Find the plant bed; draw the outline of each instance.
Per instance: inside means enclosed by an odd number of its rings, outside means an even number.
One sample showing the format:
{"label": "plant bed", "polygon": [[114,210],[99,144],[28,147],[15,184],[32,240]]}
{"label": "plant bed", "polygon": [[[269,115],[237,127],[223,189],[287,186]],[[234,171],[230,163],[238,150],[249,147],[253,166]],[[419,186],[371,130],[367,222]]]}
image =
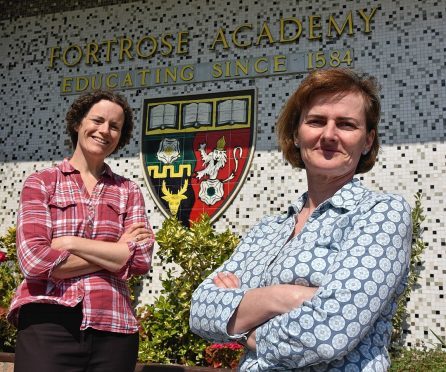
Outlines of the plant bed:
{"label": "plant bed", "polygon": [[152,364],[140,364],[138,363],[135,369],[135,372],[179,372],[183,371],[192,372],[201,372],[230,371],[230,369],[217,369],[206,367],[198,367],[178,365]]}
{"label": "plant bed", "polygon": [[[135,372],[183,372],[181,371],[190,372],[210,372],[227,371],[231,371],[228,369],[218,369],[206,367],[185,366],[181,365],[177,365],[157,364],[155,363],[151,364],[147,364],[137,363],[135,368]],[[0,367],[4,363],[14,363],[14,353],[8,353],[0,352]]]}

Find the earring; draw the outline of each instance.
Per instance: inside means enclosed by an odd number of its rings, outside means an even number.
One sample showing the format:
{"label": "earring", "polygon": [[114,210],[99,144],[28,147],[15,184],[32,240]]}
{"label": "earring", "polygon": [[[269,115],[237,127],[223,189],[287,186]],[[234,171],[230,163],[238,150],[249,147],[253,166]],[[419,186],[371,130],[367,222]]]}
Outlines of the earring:
{"label": "earring", "polygon": [[362,155],[367,155],[369,151],[368,149],[364,149],[362,152]]}
{"label": "earring", "polygon": [[298,142],[296,142],[298,141],[294,142],[295,147],[298,149],[300,148],[300,146]]}

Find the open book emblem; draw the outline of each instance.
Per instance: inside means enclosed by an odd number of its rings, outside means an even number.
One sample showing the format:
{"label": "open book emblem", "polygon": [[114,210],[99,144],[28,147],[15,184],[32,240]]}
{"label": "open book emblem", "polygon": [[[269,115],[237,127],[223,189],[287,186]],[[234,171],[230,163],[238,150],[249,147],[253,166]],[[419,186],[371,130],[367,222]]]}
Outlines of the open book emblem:
{"label": "open book emblem", "polygon": [[165,216],[174,215],[186,225],[198,219],[202,213],[207,213],[213,221],[221,215],[234,199],[243,183],[253,156],[256,130],[255,117],[255,89],[198,95],[150,99],[144,99],[141,156],[145,177],[149,190],[157,205]]}

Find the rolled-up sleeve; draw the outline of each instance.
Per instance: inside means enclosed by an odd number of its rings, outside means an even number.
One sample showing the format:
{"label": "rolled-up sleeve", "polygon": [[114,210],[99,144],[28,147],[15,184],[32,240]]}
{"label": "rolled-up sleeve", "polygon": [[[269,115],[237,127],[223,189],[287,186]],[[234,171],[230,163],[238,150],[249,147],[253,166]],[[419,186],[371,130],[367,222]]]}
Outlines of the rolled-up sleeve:
{"label": "rolled-up sleeve", "polygon": [[[362,208],[361,212],[353,217],[338,252],[323,278],[322,283],[312,300],[289,312],[275,317],[257,328],[256,334],[258,367],[261,371],[276,368],[293,369],[328,362],[341,358],[354,349],[373,327],[375,329],[374,344],[387,345],[390,332],[388,319],[392,316],[397,298],[405,288],[410,258],[412,230],[410,208],[406,201],[398,196],[390,195],[368,207]],[[382,317],[387,320],[381,322]]]}
{"label": "rolled-up sleeve", "polygon": [[128,242],[129,251],[130,251],[129,259],[123,267],[117,274],[121,279],[127,279],[133,275],[142,275],[147,273],[151,267],[154,243],[155,241],[153,231],[148,219],[145,209],[145,204],[141,190],[134,182],[130,182],[129,189],[129,196],[127,204],[126,217],[124,223],[124,232],[132,225],[136,223],[144,223],[145,227],[150,230],[152,237],[143,242]]}
{"label": "rolled-up sleeve", "polygon": [[17,224],[16,242],[19,265],[26,279],[46,279],[54,281],[51,277],[52,271],[71,254],[66,251],[59,251],[51,248],[52,232],[52,222],[48,204],[50,195],[47,185],[39,178],[38,173],[28,177],[24,184],[21,195]]}

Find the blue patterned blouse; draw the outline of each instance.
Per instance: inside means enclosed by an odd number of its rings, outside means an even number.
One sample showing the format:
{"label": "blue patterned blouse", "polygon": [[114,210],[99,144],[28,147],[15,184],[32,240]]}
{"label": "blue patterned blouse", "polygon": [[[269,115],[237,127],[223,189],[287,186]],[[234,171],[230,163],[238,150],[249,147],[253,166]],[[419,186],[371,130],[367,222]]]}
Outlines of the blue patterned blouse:
{"label": "blue patterned blouse", "polygon": [[[405,290],[410,259],[412,229],[410,208],[407,202],[398,195],[376,193],[365,188],[357,179],[353,179],[315,209],[300,233],[287,242],[295,226],[295,214],[301,210],[306,200],[306,193],[290,206],[287,215],[263,218],[242,240],[230,258],[195,290],[192,301],[190,325],[193,332],[210,341],[228,341],[233,337],[227,334],[227,324],[240,302],[245,292],[252,288],[288,283],[320,287],[314,297],[288,313],[276,316],[258,327],[256,331],[257,350],[246,352],[240,364],[240,371],[259,371],[266,370],[289,371],[386,371],[389,365],[387,348],[391,335],[391,319],[396,309],[397,298]],[[241,279],[240,289],[224,289],[214,286],[212,279],[218,271],[233,272]]]}

